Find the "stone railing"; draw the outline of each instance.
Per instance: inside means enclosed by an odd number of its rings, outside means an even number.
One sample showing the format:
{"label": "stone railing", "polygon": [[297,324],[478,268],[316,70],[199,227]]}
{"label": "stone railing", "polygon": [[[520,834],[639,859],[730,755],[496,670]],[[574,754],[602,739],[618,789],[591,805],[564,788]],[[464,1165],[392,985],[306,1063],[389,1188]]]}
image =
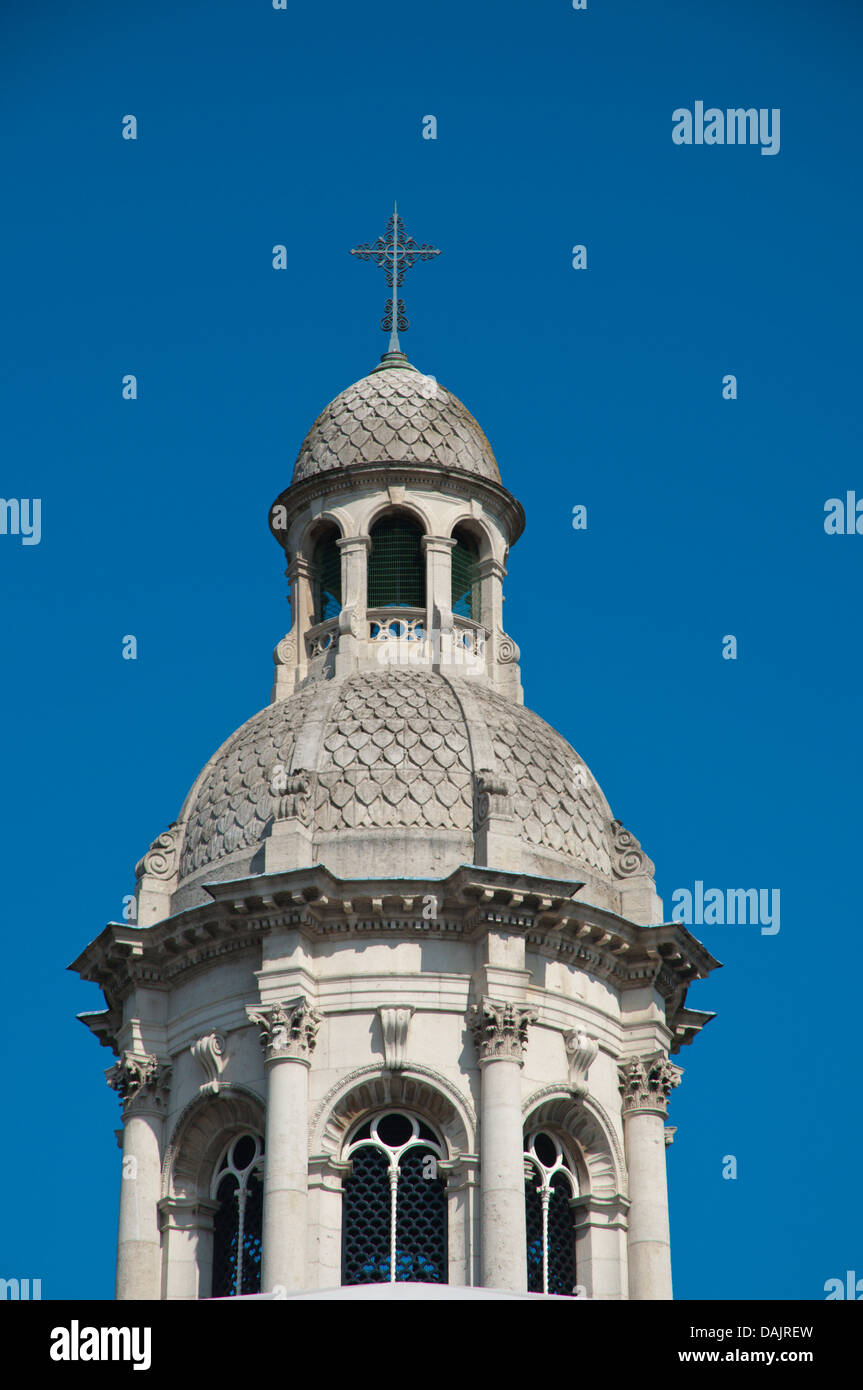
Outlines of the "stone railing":
{"label": "stone railing", "polygon": [[338,618],[333,618],[307,629],[305,636],[306,656],[309,661],[335,651],[338,645]]}
{"label": "stone railing", "polygon": [[368,610],[369,638],[371,642],[401,641],[420,642],[426,640],[426,609],[399,607],[387,607]]}
{"label": "stone railing", "polygon": [[486,639],[489,634],[481,624],[462,616],[454,615],[453,645],[454,651],[457,655],[463,653],[470,657],[479,660],[484,660]]}

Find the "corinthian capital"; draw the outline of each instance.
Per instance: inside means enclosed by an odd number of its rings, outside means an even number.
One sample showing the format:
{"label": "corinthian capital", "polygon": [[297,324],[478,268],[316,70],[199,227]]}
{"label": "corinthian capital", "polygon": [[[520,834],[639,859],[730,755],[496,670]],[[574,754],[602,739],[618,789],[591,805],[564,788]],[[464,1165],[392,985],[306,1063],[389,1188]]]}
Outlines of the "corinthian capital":
{"label": "corinthian capital", "polygon": [[321,1014],[311,1007],[303,996],[294,1001],[277,1003],[257,1010],[247,1009],[248,1020],[261,1026],[260,1040],[265,1053],[265,1060],[269,1062],[285,1058],[309,1062],[316,1043],[316,1036],[321,1020]]}
{"label": "corinthian capital", "polygon": [[682,1069],[671,1063],[662,1053],[649,1057],[637,1057],[620,1064],[619,1072],[624,1114],[639,1111],[653,1111],[665,1116],[671,1090],[679,1084],[683,1073]]}
{"label": "corinthian capital", "polygon": [[123,1105],[124,1117],[135,1109],[165,1111],[172,1069],[170,1064],[160,1062],[155,1055],[148,1054],[138,1055],[127,1051],[122,1053],[117,1063],[105,1072],[107,1084],[116,1091]]}
{"label": "corinthian capital", "polygon": [[537,1012],[525,1005],[495,1001],[485,996],[479,1005],[472,1006],[469,1012],[469,1022],[481,1062],[497,1059],[513,1059],[522,1062],[524,1048],[526,1044],[528,1025],[537,1022]]}

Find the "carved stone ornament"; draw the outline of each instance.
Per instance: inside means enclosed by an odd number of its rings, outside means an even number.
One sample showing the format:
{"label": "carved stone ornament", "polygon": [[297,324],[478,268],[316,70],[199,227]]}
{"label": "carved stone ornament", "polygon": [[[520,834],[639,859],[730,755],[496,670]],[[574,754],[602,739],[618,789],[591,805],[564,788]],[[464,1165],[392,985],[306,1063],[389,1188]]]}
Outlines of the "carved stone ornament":
{"label": "carved stone ornament", "polygon": [[277,645],[273,654],[275,664],[291,667],[297,665],[297,653],[296,638],[293,633],[288,633]]}
{"label": "carved stone ornament", "polygon": [[637,1057],[620,1064],[619,1071],[624,1113],[639,1111],[652,1111],[666,1116],[670,1091],[680,1083],[683,1072],[661,1053],[651,1058]]}
{"label": "carved stone ornament", "polygon": [[378,1011],[381,1020],[383,1039],[385,1069],[392,1071],[401,1070],[405,1064],[406,1045],[410,1021],[415,1011],[413,1007],[387,1008],[381,1007]]}
{"label": "carved stone ornament", "polygon": [[483,997],[481,1004],[472,1006],[469,1012],[469,1022],[481,1062],[497,1059],[512,1059],[522,1062],[524,1048],[526,1044],[528,1025],[535,1023],[538,1016],[536,1010],[523,1005],[496,1001]]}
{"label": "carved stone ornament", "polygon": [[310,1007],[307,1000],[303,997],[288,1003],[280,1003],[258,1010],[247,1009],[247,1014],[251,1022],[258,1023],[261,1028],[260,1040],[268,1062],[285,1058],[308,1062],[316,1044],[316,1036],[322,1017],[318,1011]]}
{"label": "carved stone ornament", "polygon": [[123,1104],[124,1114],[136,1106],[165,1110],[172,1068],[170,1064],[160,1062],[156,1055],[146,1054],[139,1056],[127,1051],[121,1055],[117,1063],[105,1072],[107,1084],[116,1091]]}
{"label": "carved stone ornament", "polygon": [[276,794],[274,818],[278,821],[296,818],[302,825],[309,825],[311,818],[311,802],[312,778],[308,771],[299,769],[275,778],[273,783]]}
{"label": "carved stone ornament", "polygon": [[501,630],[499,630],[497,636],[497,660],[499,664],[507,664],[519,661],[520,655],[520,650],[514,641]]}
{"label": "carved stone ornament", "polygon": [[599,1046],[597,1039],[588,1035],[583,1029],[579,1028],[566,1033],[564,1040],[569,1066],[569,1085],[574,1097],[585,1097],[588,1093],[587,1076],[590,1066],[598,1054]]}
{"label": "carved stone ornament", "polygon": [[222,1035],[214,1032],[200,1037],[191,1047],[191,1054],[201,1067],[207,1080],[200,1085],[200,1094],[205,1095],[216,1095],[220,1092],[219,1077],[225,1065],[224,1051],[226,1042]]}
{"label": "carved stone ornament", "polygon": [[612,871],[616,877],[621,878],[644,874],[653,877],[655,870],[654,864],[643,851],[638,840],[622,826],[620,821],[616,820],[611,823],[612,849]]}
{"label": "carved stone ornament", "polygon": [[138,881],[146,875],[161,880],[171,879],[175,872],[177,860],[178,840],[178,830],[173,824],[169,829],[161,834],[154,840],[146,854],[136,866],[135,873]]}
{"label": "carved stone ornament", "polygon": [[477,774],[476,783],[475,808],[475,826],[477,830],[492,816],[512,817],[512,802],[513,788],[510,779],[502,774],[483,769]]}

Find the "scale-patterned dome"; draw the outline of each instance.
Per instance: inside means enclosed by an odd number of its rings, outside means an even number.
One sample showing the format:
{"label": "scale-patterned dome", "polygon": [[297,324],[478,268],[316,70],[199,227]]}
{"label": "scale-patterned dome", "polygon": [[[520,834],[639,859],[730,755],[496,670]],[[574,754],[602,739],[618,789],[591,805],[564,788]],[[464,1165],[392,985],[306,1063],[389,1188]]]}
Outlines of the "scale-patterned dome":
{"label": "scale-patterned dome", "polygon": [[442,467],[460,469],[499,483],[500,476],[494,454],[484,432],[465,406],[439,383],[409,366],[378,369],[341,392],[320,414],[307,435],[298,455],[293,477],[295,483],[317,473],[358,464],[399,463],[433,463]]}
{"label": "scale-patterned dome", "polygon": [[537,715],[468,677],[445,677],[425,669],[383,668],[320,683],[265,708],[240,728],[213,757],[194,786],[181,815],[183,834],[179,877],[182,882],[228,856],[253,853],[267,836],[279,800],[273,777],[302,774],[313,838],[369,832],[368,875],[384,871],[375,860],[375,839],[378,831],[449,832],[463,859],[472,859],[476,806],[487,792],[505,798],[516,841],[578,867],[611,877],[615,830],[606,800],[586,766],[567,742]]}

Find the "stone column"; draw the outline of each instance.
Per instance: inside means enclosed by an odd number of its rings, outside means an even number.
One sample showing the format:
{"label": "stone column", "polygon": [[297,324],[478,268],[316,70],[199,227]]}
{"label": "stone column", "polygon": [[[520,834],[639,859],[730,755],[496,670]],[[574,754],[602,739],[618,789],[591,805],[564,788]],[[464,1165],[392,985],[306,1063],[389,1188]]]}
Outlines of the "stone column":
{"label": "stone column", "polygon": [[292,631],[296,639],[296,656],[299,678],[303,678],[307,670],[306,634],[314,622],[314,606],[312,588],[312,565],[303,555],[296,555],[289,564],[286,572],[291,585]]}
{"label": "stone column", "polygon": [[469,1011],[482,1074],[480,1140],[482,1286],[524,1293],[527,1285],[521,1070],[528,1025],[536,1021],[536,1012],[523,1005],[494,1001],[486,997]]}
{"label": "stone column", "polygon": [[336,675],[346,674],[355,669],[360,659],[367,656],[368,646],[367,599],[368,585],[368,558],[372,540],[366,535],[341,539],[336,542],[341,555],[342,606],[339,618],[339,643],[336,658]]}
{"label": "stone column", "polygon": [[480,603],[481,621],[490,632],[495,633],[503,626],[502,614],[503,598],[502,588],[507,569],[490,555],[478,562],[478,575],[480,582]]}
{"label": "stone column", "polygon": [[434,667],[450,665],[453,661],[452,648],[453,617],[452,608],[451,552],[456,543],[454,539],[434,536],[423,536],[422,545],[426,560],[426,602],[432,649],[432,663]]}
{"label": "stone column", "polygon": [[161,1248],[158,1205],[161,1195],[161,1151],[171,1067],[149,1054],[139,1056],[125,1051],[117,1064],[106,1072],[107,1083],[117,1092],[123,1103],[123,1157],[119,1215],[115,1295],[118,1300],[158,1300],[161,1296]]}
{"label": "stone column", "polygon": [[679,1083],[682,1072],[661,1053],[651,1057],[636,1057],[620,1065],[625,1150],[629,1181],[630,1202],[628,1241],[629,1295],[632,1300],[672,1299],[669,1225],[665,1149],[665,1121],[670,1090]]}
{"label": "stone column", "polygon": [[321,1016],[302,998],[248,1011],[249,1020],[260,1024],[267,1076],[267,1104],[264,1173],[262,1257],[262,1292],[269,1292],[279,1287],[291,1292],[304,1289],[307,1236],[308,1152],[308,1072]]}

